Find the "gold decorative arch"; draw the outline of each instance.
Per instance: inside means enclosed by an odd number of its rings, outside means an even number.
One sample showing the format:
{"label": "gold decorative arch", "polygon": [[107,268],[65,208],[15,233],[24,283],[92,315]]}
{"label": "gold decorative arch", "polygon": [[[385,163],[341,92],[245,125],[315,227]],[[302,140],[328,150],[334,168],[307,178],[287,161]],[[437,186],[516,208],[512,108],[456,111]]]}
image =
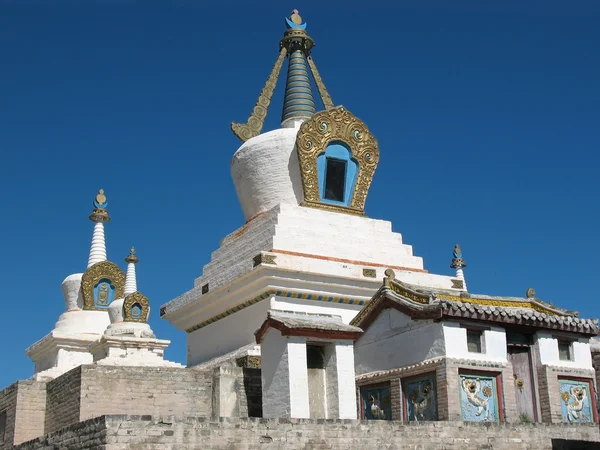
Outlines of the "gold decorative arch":
{"label": "gold decorative arch", "polygon": [[[123,305],[123,314],[124,322],[132,322],[147,323],[149,315],[150,308],[148,299],[141,293],[136,291],[125,298]],[[132,316],[131,309],[136,303],[140,305],[141,309],[141,313],[139,318],[135,318]]]}
{"label": "gold decorative arch", "polygon": [[96,308],[94,300],[94,287],[101,279],[105,278],[111,281],[115,287],[115,291],[113,299],[123,298],[124,294],[125,279],[125,275],[119,266],[109,261],[104,261],[95,264],[88,268],[82,277],[81,285],[81,289],[83,297],[83,310],[96,310],[107,311],[103,308]]}
{"label": "gold decorative arch", "polygon": [[[314,115],[302,124],[296,138],[296,146],[299,162],[304,194],[304,200],[303,205],[349,213],[363,215],[365,202],[373,176],[379,161],[379,149],[377,141],[363,122],[342,106],[325,110]],[[334,141],[341,142],[347,145],[350,149],[352,156],[358,163],[358,171],[356,181],[349,206],[339,206],[321,202],[319,190],[317,162],[317,157],[325,151],[328,145]]]}

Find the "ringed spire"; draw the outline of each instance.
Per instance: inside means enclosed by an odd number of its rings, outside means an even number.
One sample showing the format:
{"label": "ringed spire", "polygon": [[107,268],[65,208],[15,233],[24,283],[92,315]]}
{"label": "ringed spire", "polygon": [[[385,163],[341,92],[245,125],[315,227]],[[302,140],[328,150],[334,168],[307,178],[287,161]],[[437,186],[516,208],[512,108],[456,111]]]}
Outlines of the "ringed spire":
{"label": "ringed spire", "polygon": [[306,24],[295,8],[289,17],[285,18],[286,30],[282,39],[279,44],[279,55],[262,90],[251,114],[246,123],[231,123],[231,131],[243,142],[261,134],[270,103],[285,59],[288,58],[288,67],[281,124],[283,128],[294,127],[298,123],[311,118],[316,112],[316,106],[312,90],[309,69],[325,109],[333,108],[333,102],[321,78],[311,55],[311,51],[315,44],[313,40],[306,32]]}

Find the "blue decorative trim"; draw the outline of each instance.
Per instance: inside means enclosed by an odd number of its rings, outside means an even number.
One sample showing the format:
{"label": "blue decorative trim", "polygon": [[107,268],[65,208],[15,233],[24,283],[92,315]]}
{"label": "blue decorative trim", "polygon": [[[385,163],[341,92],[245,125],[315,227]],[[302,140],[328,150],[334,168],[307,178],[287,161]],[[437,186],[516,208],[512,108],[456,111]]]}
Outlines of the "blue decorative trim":
{"label": "blue decorative trim", "polygon": [[[319,186],[320,201],[323,203],[341,206],[349,206],[355,187],[358,170],[358,163],[351,156],[351,152],[345,143],[335,141],[326,146],[326,151],[317,157],[317,166]],[[325,198],[325,184],[327,172],[327,159],[335,159],[347,162],[346,165],[344,184],[344,200],[341,202]]]}

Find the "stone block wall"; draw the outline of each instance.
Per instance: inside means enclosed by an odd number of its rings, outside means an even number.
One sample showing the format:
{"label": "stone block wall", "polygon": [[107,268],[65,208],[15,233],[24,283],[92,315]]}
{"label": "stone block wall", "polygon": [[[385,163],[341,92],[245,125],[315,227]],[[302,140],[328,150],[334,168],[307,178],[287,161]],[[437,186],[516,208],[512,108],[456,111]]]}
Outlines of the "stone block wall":
{"label": "stone block wall", "polygon": [[359,387],[389,382],[392,405],[392,420],[404,420],[404,399],[402,393],[402,380],[421,375],[435,373],[438,414],[438,420],[461,421],[461,407],[459,399],[459,379],[461,371],[481,372],[487,374],[500,374],[503,384],[501,391],[503,395],[502,401],[504,408],[504,421],[509,422],[519,421],[516,405],[512,369],[511,364],[489,363],[444,358],[440,358],[404,368],[380,372],[381,373],[357,378],[357,383]]}
{"label": "stone block wall", "polygon": [[515,389],[513,371],[511,364],[491,363],[446,359],[446,385],[448,386],[447,405],[448,411],[447,420],[454,421],[461,420],[461,405],[459,400],[460,376],[461,371],[468,371],[480,373],[487,375],[501,374],[502,386],[498,388],[502,396],[502,400],[504,409],[504,422],[520,422],[519,415],[517,411]]}
{"label": "stone block wall", "polygon": [[16,409],[17,403],[18,382],[17,382],[0,391],[0,413],[2,416],[0,425],[3,425],[3,429],[0,429],[0,449],[3,450],[10,448],[12,445],[14,437]]}
{"label": "stone block wall", "polygon": [[81,387],[82,365],[47,383],[46,393],[45,424],[45,434],[49,433],[78,422],[80,421],[81,398]]}
{"label": "stone block wall", "polygon": [[16,418],[14,438],[14,443],[19,444],[23,442],[28,441],[44,434],[45,430],[45,420],[46,398],[47,393],[46,386],[46,382],[30,381],[18,381]]}
{"label": "stone block wall", "polygon": [[191,370],[183,368],[119,367],[87,365],[82,367],[80,421],[106,414],[212,415],[212,371]]}
{"label": "stone block wall", "polygon": [[[340,450],[344,449],[379,450],[383,448],[392,449],[415,449],[478,450],[483,449],[506,450],[528,450],[582,448],[592,449],[600,447],[600,433],[597,426],[588,424],[575,425],[559,424],[484,424],[453,422],[404,423],[396,421],[321,420],[299,419],[223,419],[216,421],[201,417],[176,418],[172,417],[127,416],[107,416],[87,421],[16,447],[15,450],[49,450],[57,448],[68,450],[102,449],[107,450],[155,449],[170,450],[202,449],[225,450],[272,450],[277,449],[294,450],[317,449]],[[579,441],[578,446],[574,446],[572,440]]]}
{"label": "stone block wall", "polygon": [[447,420],[447,413],[448,409],[447,400],[447,389],[445,365],[445,359],[439,359],[399,369],[384,371],[377,374],[358,377],[356,383],[359,392],[358,407],[358,417],[361,418],[361,407],[360,388],[364,386],[375,385],[386,383],[390,383],[391,408],[392,420],[403,420],[404,414],[403,410],[402,379],[435,372],[436,376],[438,415],[439,420]]}
{"label": "stone block wall", "polygon": [[561,407],[562,400],[560,396],[558,379],[560,377],[585,379],[595,381],[595,375],[593,370],[575,369],[569,369],[562,367],[558,367],[542,365],[538,367],[538,381],[539,397],[542,413],[542,421],[548,423],[559,423],[563,422]]}
{"label": "stone block wall", "polygon": [[19,381],[0,391],[0,450],[11,448],[14,443],[21,443],[44,434],[46,386],[45,382],[29,381]]}

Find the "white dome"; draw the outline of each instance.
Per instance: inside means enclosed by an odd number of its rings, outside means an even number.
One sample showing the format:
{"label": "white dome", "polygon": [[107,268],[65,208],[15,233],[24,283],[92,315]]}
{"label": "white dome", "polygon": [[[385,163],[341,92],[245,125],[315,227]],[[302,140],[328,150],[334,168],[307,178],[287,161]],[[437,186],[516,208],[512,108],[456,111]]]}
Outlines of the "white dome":
{"label": "white dome", "polygon": [[273,130],[250,139],[243,144],[233,156],[231,167],[232,176],[245,218],[249,220],[257,214],[268,210],[281,203],[298,204],[303,200],[303,191],[295,145],[296,136],[299,127]]}
{"label": "white dome", "polygon": [[110,303],[108,310],[108,314],[111,324],[123,322],[124,317],[123,316],[123,309],[124,299],[117,299]]}
{"label": "white dome", "polygon": [[81,292],[80,293],[81,282],[83,274],[81,273],[76,273],[68,276],[62,283],[62,290],[65,301],[66,311],[78,310],[83,308],[83,298]]}

